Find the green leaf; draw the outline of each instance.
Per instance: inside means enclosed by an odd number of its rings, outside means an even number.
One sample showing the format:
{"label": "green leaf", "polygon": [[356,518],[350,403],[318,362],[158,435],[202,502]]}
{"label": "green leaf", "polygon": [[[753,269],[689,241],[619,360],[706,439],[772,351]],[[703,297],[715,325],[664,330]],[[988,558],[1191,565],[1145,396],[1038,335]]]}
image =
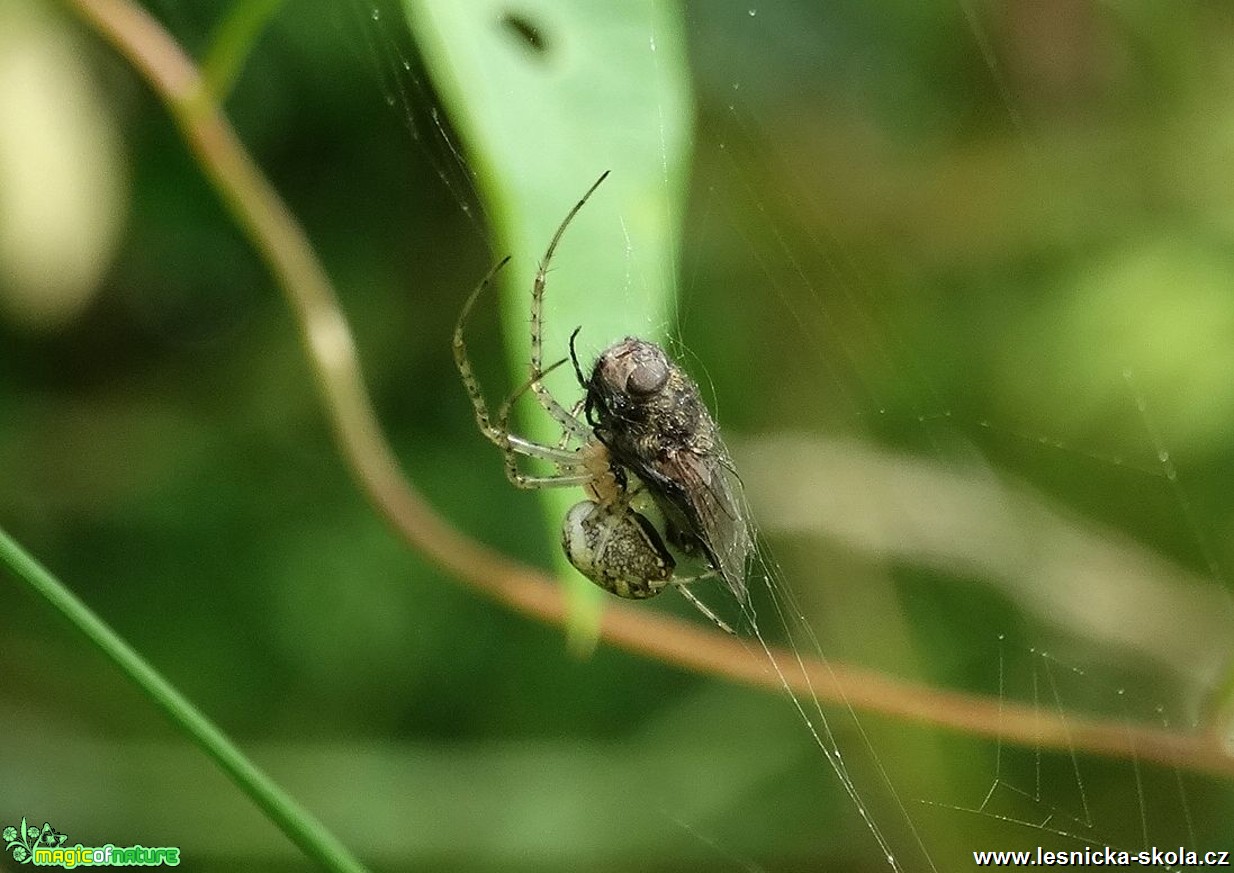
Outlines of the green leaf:
{"label": "green leaf", "polygon": [[[449,0],[405,0],[409,21],[435,86],[460,137],[494,234],[497,257],[510,253],[514,260],[504,272],[502,309],[515,387],[527,378],[530,340],[527,329],[533,276],[553,233],[574,204],[605,169],[613,172],[570,226],[552,262],[546,290],[544,364],[568,355],[569,332],[580,326],[579,351],[584,362],[627,334],[660,341],[674,314],[678,253],[693,117],[681,11],[676,3],[633,0],[618,3],[535,0],[511,9],[503,4]],[[593,642],[603,593],[560,558],[572,595],[571,638],[579,646]],[[576,488],[541,491],[554,543],[567,508],[581,498]],[[569,407],[581,393],[568,366],[549,377],[548,386]],[[535,438],[556,440],[546,415],[524,415],[525,429]],[[470,289],[460,288],[459,306]]]}

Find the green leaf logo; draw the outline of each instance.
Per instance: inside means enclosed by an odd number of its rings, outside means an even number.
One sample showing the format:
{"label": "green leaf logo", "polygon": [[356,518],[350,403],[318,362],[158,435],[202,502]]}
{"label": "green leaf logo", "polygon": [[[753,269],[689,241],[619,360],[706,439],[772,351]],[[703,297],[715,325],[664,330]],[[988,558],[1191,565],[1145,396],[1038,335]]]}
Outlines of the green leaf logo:
{"label": "green leaf logo", "polygon": [[18,863],[28,863],[33,860],[33,852],[36,846],[55,847],[64,846],[66,835],[57,831],[47,822],[41,827],[29,824],[24,816],[19,825],[9,825],[4,827],[0,834],[5,844],[5,848]]}

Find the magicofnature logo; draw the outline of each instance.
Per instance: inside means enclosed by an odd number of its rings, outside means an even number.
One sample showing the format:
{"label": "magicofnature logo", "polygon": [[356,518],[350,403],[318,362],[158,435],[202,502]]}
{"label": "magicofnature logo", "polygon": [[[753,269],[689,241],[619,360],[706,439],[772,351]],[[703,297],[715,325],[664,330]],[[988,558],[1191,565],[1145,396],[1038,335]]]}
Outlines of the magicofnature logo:
{"label": "magicofnature logo", "polygon": [[79,866],[176,866],[180,864],[179,847],[116,846],[110,843],[97,847],[88,847],[81,844],[66,845],[66,835],[57,831],[46,821],[42,827],[29,824],[24,816],[19,825],[5,826],[0,834],[6,844],[5,849],[17,862],[39,866],[52,866],[70,869]]}

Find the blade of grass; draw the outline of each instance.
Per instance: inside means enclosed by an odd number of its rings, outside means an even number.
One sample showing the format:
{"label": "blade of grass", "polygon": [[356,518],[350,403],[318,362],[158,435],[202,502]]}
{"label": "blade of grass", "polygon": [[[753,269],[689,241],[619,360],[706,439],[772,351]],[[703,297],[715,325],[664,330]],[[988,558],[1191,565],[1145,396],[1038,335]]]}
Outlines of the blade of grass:
{"label": "blade of grass", "polygon": [[236,0],[215,30],[201,66],[206,87],[214,100],[218,102],[225,101],[241,71],[256,41],[269,21],[281,7],[283,0]]}
{"label": "blade of grass", "polygon": [[287,794],[240,751],[229,738],[93,611],[4,531],[0,529],[0,562],[54,608],[92,643],[217,764],[296,845],[328,870],[353,872],[366,870],[321,823]]}

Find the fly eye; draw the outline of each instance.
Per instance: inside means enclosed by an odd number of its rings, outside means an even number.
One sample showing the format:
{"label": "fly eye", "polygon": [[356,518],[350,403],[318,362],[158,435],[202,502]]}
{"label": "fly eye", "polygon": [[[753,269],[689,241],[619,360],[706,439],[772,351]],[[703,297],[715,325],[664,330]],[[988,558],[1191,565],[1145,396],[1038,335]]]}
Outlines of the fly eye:
{"label": "fly eye", "polygon": [[629,393],[643,396],[650,395],[660,390],[666,383],[668,376],[668,369],[665,360],[651,360],[639,364],[630,372],[626,386]]}

